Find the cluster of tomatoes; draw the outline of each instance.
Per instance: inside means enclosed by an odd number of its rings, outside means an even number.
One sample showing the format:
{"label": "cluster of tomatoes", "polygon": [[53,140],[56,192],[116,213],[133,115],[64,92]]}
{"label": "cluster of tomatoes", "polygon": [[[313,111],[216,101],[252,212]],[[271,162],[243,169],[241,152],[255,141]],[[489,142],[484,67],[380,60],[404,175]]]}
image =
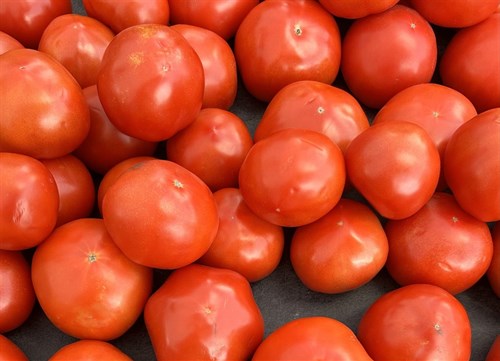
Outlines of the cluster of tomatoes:
{"label": "cluster of tomatoes", "polygon": [[[0,1],[0,268],[0,356],[0,360],[27,360],[26,356],[7,336],[27,321],[36,302],[55,328],[78,340],[61,348],[49,360],[131,360],[111,342],[124,335],[142,316],[157,360],[309,360],[319,357],[336,360],[423,359],[470,360],[473,337],[468,313],[456,296],[486,278],[494,295],[500,298],[500,13],[498,0],[469,1],[387,0],[372,1],[306,0],[157,0],[139,1],[83,0],[86,16],[73,14],[71,0]],[[330,295],[346,293],[370,283],[384,268],[399,287],[379,297],[364,311],[356,330],[329,316],[301,317],[282,325],[265,337],[265,321],[251,287],[274,272],[286,251],[295,274],[310,291]],[[239,90],[243,89],[266,108],[252,127],[232,110]],[[500,335],[491,345],[488,361],[500,359]],[[158,287],[153,280],[158,270],[169,273]],[[449,37],[440,43],[436,28]]]}

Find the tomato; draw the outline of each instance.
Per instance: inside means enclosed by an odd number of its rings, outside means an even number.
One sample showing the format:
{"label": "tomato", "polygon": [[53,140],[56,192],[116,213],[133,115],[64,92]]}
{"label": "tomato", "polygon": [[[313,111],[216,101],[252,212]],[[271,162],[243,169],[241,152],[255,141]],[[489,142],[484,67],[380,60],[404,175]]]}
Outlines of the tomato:
{"label": "tomato", "polygon": [[500,335],[498,335],[493,342],[489,350],[486,358],[485,361],[492,361],[499,360],[500,358]]}
{"label": "tomato", "polygon": [[103,55],[106,48],[114,37],[114,33],[102,23],[92,18],[85,16],[73,14],[67,14],[58,17],[51,21],[46,28],[40,40],[38,50],[51,55],[69,70],[83,89],[84,88],[97,83],[97,76]]}
{"label": "tomato", "polygon": [[254,144],[248,153],[240,169],[239,182],[241,193],[245,202],[252,211],[268,222],[282,226],[295,227],[315,221],[332,209],[340,199],[345,185],[345,168],[343,156],[339,147],[323,134],[310,130],[289,128],[282,130]]}
{"label": "tomato", "polygon": [[202,108],[219,108],[227,110],[232,106],[236,98],[237,86],[237,76],[236,61],[232,50],[227,42],[213,31],[192,25],[180,24],[170,27],[177,31],[186,39],[196,52],[200,59],[203,66],[205,82],[203,101]]}
{"label": "tomato", "polygon": [[344,324],[332,318],[322,317],[304,317],[290,321],[279,327],[268,336],[259,346],[253,356],[252,361],[278,360],[308,360],[321,359],[355,361],[371,360],[361,344],[351,329]]}
{"label": "tomato", "polygon": [[72,4],[71,0],[6,0],[0,2],[0,17],[2,21],[0,24],[0,30],[7,33],[19,41],[26,47],[36,49],[44,30],[51,21],[58,16],[71,13],[72,9]]}
{"label": "tomato", "polygon": [[429,82],[433,76],[437,60],[437,46],[435,34],[429,23],[413,9],[400,5],[396,5],[383,12],[355,20],[346,33],[343,39],[342,48],[341,72],[348,87],[354,96],[362,103],[371,108],[380,108],[393,96],[400,91],[412,85]]}
{"label": "tomato", "polygon": [[255,282],[263,279],[269,275],[277,268],[282,256],[284,247],[284,232],[282,227],[272,224],[262,219],[252,212],[245,203],[238,188],[226,188],[217,190],[214,194],[219,216],[219,226],[216,237],[208,250],[197,262],[210,266],[234,270],[242,275],[250,282]]}
{"label": "tomato", "polygon": [[39,161],[29,156],[13,153],[0,152],[0,187],[2,195],[0,199],[0,249],[9,250],[21,250],[31,248],[42,242],[54,229],[58,217],[59,197],[56,183],[50,171]]}
{"label": "tomato", "polygon": [[500,122],[500,108],[495,108],[479,114],[458,128],[451,137],[446,148],[443,167],[445,178],[459,205],[466,211],[480,220],[487,222],[500,220]]}
{"label": "tomato", "polygon": [[258,4],[260,0],[237,0],[239,1],[230,0],[168,0],[170,8],[170,20],[171,24],[186,24],[198,26],[214,32],[226,40],[233,38],[239,26],[250,10]]}
{"label": "tomato", "polygon": [[0,31],[0,55],[10,50],[17,49],[21,49],[25,47],[17,40],[8,34],[2,31]]}
{"label": "tomato", "polygon": [[4,335],[0,334],[0,361],[29,361],[28,357],[24,353],[16,344]]}
{"label": "tomato", "polygon": [[345,156],[348,178],[352,184],[376,210],[381,216],[391,219],[400,219],[408,217],[417,212],[432,196],[438,183],[440,172],[440,160],[438,151],[431,138],[423,128],[414,123],[403,121],[381,123],[370,127],[355,138],[348,147]]}
{"label": "tomato", "polygon": [[216,108],[206,108],[201,110],[194,122],[166,141],[166,153],[168,159],[177,163],[199,176],[213,191],[227,187],[237,187],[239,171],[245,157],[253,144],[252,136],[243,120],[231,112]]}
{"label": "tomato", "polygon": [[491,233],[493,242],[493,253],[491,263],[487,271],[487,277],[490,285],[492,289],[496,296],[500,298],[500,222],[496,222],[492,229]]}
{"label": "tomato", "polygon": [[35,295],[31,280],[31,270],[28,262],[20,251],[12,251],[0,250],[0,293],[2,296],[0,299],[0,333],[4,333],[15,329],[20,326],[28,319],[33,309],[35,302]]}
{"label": "tomato", "polygon": [[279,91],[268,104],[262,117],[255,130],[254,140],[258,141],[281,129],[292,128],[300,128],[309,129],[321,132],[326,135],[340,147],[343,153],[352,139],[370,126],[367,117],[358,101],[349,93],[339,88],[316,81],[305,80],[295,82],[286,86]]}
{"label": "tomato", "polygon": [[236,34],[234,44],[234,52],[241,77],[244,85],[251,95],[262,101],[270,101],[279,90],[290,83],[301,80],[316,80],[330,85],[339,73],[341,41],[338,26],[334,18],[315,1],[305,0],[271,0],[260,3],[251,10],[240,25]]}
{"label": "tomato", "polygon": [[216,268],[196,264],[192,264],[172,272],[160,288],[149,298],[144,311],[145,324],[158,360],[176,359],[199,360],[247,360],[264,337],[264,322],[260,310],[253,297],[252,290],[247,280],[237,272],[231,270]]}
{"label": "tomato", "polygon": [[132,26],[117,34],[106,49],[101,65],[97,85],[99,97],[104,110],[113,124],[125,134],[147,141],[158,141],[167,139],[192,122],[200,110],[202,105],[204,86],[203,66],[197,54],[181,34],[165,25],[148,24]]}
{"label": "tomato", "polygon": [[87,136],[84,140],[73,153],[85,163],[87,167],[99,174],[103,175],[116,164],[128,158],[139,156],[152,156],[155,152],[157,148],[158,142],[151,142],[138,139],[125,134],[115,127],[106,114],[100,101],[96,84],[82,90],[90,111],[90,128]]}
{"label": "tomato", "polygon": [[390,8],[396,4],[399,0],[381,0],[377,1],[365,0],[359,0],[355,1],[351,0],[319,0],[320,4],[326,8],[332,14],[337,17],[352,19],[361,18],[372,14],[376,14],[384,11]]}
{"label": "tomato", "polygon": [[151,267],[165,269],[173,269],[188,265],[196,260],[206,252],[215,238],[219,222],[216,204],[212,193],[206,184],[191,172],[171,161],[156,159],[137,164],[121,175],[105,194],[102,205],[102,215],[107,229],[116,244],[134,262]]}
{"label": "tomato", "polygon": [[357,336],[370,356],[376,360],[398,360],[402,359],[411,360],[469,360],[471,353],[471,327],[467,312],[462,304],[452,295],[438,286],[423,284],[413,284],[390,291],[374,301],[362,316],[358,328]]}
{"label": "tomato", "polygon": [[299,278],[306,287],[314,291],[331,294],[345,292],[360,287],[374,278],[384,265],[388,254],[388,242],[383,228],[375,213],[367,206],[362,203],[343,197],[330,212],[315,222],[297,228],[293,234],[290,249],[290,256],[292,267]]}
{"label": "tomato", "polygon": [[75,361],[100,361],[104,360],[123,361],[131,361],[133,360],[115,346],[108,342],[97,340],[79,340],[62,347],[54,354],[49,358],[49,361],[66,361],[70,360]]}
{"label": "tomato", "polygon": [[136,25],[153,23],[167,25],[170,15],[169,2],[165,0],[150,0],[146,1],[138,0],[127,0],[126,2],[109,0],[83,0],[83,5],[88,16],[96,19],[108,26],[116,33],[118,33],[127,28]]}
{"label": "tomato", "polygon": [[42,52],[29,49],[16,49],[8,52],[0,56],[0,96],[3,100],[0,115],[0,150],[25,154],[38,158],[56,158],[72,152],[85,138],[89,129],[89,111],[80,87],[73,77],[63,66],[50,56]]}
{"label": "tomato", "polygon": [[152,289],[152,270],[131,261],[121,252],[107,232],[102,219],[81,218],[58,227],[35,251],[32,260],[32,280],[36,296],[47,318],[60,330],[73,337],[83,339],[110,340],[121,336],[133,325],[140,315]]}

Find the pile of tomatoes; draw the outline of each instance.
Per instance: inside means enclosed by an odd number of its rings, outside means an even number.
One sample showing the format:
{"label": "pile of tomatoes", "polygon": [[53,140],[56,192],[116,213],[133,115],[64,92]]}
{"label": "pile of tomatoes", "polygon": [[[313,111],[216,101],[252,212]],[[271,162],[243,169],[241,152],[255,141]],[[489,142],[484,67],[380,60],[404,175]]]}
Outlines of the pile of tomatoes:
{"label": "pile of tomatoes", "polygon": [[[376,1],[324,0],[163,0],[133,1],[7,0],[0,3],[0,360],[27,360],[27,352],[17,343],[37,312],[68,341],[51,352],[50,360],[131,360],[124,343],[135,328],[143,328],[150,351],[134,358],[170,360],[310,360],[318,358],[337,360],[465,360],[488,357],[488,361],[500,359],[500,320],[489,320],[490,330],[478,336],[461,297],[482,282],[489,297],[484,315],[500,316],[500,6],[498,0],[471,1],[383,0]],[[292,301],[298,297],[287,288],[292,278],[317,305],[301,314]],[[358,301],[354,321],[346,322],[325,310],[331,300],[337,306]],[[264,302],[255,295],[267,285],[274,288]],[[273,314],[284,315],[280,324],[269,324]],[[378,297],[362,300],[371,286]],[[473,343],[481,337],[483,345],[479,351]],[[280,270],[282,277],[267,283]]]}

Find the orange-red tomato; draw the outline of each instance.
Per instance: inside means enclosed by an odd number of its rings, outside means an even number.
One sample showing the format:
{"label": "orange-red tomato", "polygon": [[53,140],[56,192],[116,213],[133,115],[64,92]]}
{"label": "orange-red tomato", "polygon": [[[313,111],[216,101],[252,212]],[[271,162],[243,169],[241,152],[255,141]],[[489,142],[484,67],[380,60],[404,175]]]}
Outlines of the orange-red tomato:
{"label": "orange-red tomato", "polygon": [[319,0],[320,4],[326,8],[331,13],[335,16],[338,17],[350,19],[355,19],[382,12],[390,8],[396,4],[399,0],[380,0],[376,1],[368,0]]}
{"label": "orange-red tomato", "polygon": [[108,342],[97,340],[79,340],[62,347],[54,354],[49,358],[49,361],[103,361],[107,360],[120,361],[132,361],[132,359],[115,346]]}
{"label": "orange-red tomato", "polygon": [[17,49],[21,49],[25,47],[17,40],[8,34],[2,31],[0,31],[0,55],[10,50]]}
{"label": "orange-red tomato", "polygon": [[485,361],[496,361],[500,359],[500,335],[498,335],[493,342],[490,348],[486,357]]}
{"label": "orange-red tomato", "polygon": [[496,296],[500,298],[500,222],[497,222],[493,227],[491,232],[493,243],[493,254],[492,258],[491,263],[487,271],[487,277],[492,289]]}
{"label": "orange-red tomato", "polygon": [[0,361],[29,361],[28,357],[25,354],[15,343],[8,338],[2,334],[0,334]]}

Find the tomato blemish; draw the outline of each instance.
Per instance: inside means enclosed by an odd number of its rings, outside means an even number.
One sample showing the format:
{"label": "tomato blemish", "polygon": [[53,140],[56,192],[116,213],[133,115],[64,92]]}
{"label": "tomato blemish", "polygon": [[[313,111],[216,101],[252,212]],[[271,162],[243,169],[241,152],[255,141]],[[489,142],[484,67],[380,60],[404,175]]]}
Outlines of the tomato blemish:
{"label": "tomato blemish", "polygon": [[174,187],[178,188],[182,188],[184,187],[183,183],[176,179],[172,181],[174,182],[173,183]]}
{"label": "tomato blemish", "polygon": [[297,36],[301,36],[302,34],[302,30],[299,24],[295,24],[294,29],[294,31]]}
{"label": "tomato blemish", "polygon": [[89,263],[93,263],[97,261],[97,255],[95,253],[91,252],[92,253],[88,254],[87,258]]}

